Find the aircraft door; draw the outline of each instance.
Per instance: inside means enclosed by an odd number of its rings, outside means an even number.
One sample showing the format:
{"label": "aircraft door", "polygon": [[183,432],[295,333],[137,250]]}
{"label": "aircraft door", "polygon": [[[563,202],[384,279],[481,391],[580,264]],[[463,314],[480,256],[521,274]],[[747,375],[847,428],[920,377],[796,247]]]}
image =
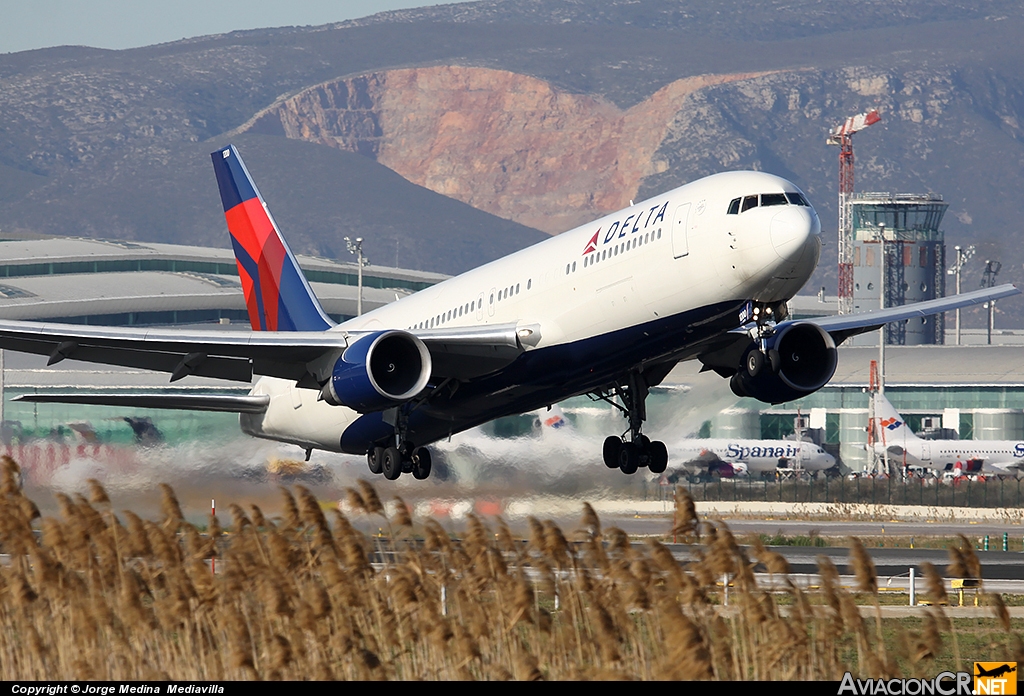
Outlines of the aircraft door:
{"label": "aircraft door", "polygon": [[491,288],[489,295],[489,299],[487,307],[488,311],[488,316],[493,316],[495,311],[496,288]]}
{"label": "aircraft door", "polygon": [[686,203],[677,207],[674,216],[672,230],[672,242],[674,258],[680,258],[689,254],[687,237],[688,229],[688,222],[691,205],[690,203]]}
{"label": "aircraft door", "polygon": [[921,451],[922,455],[922,461],[928,461],[931,459],[930,452],[930,445],[927,441],[922,443],[922,447]]}
{"label": "aircraft door", "polygon": [[476,318],[478,321],[483,319],[484,295],[483,293],[480,293],[477,303]]}

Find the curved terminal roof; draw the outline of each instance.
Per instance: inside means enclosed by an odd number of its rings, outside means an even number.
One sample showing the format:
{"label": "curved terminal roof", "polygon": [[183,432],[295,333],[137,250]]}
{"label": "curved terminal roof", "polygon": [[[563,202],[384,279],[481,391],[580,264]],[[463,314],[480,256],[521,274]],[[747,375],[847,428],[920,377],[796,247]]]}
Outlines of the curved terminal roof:
{"label": "curved terminal roof", "polygon": [[[1024,384],[1024,346],[989,345],[933,346],[885,346],[885,387],[953,387],[958,386],[981,387],[986,386],[1023,388]],[[835,375],[826,387],[867,387],[870,361],[878,358],[878,346],[854,346],[839,348],[839,362]]]}
{"label": "curved terminal roof", "polygon": [[[143,325],[233,322],[249,326],[234,256],[230,250],[187,246],[70,238],[0,241],[0,318],[114,325]],[[356,315],[358,270],[355,263],[340,263],[324,259],[299,255],[299,263],[328,314],[337,319]],[[442,274],[366,265],[363,280],[363,304],[366,311],[446,279]]]}

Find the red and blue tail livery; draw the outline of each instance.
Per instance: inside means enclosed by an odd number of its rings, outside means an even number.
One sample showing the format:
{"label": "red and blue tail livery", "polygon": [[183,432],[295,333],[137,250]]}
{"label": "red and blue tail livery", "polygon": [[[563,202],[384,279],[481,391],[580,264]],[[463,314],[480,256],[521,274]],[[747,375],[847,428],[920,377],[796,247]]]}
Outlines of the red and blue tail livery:
{"label": "red and blue tail livery", "polygon": [[252,328],[256,331],[324,331],[335,325],[324,311],[300,270],[295,258],[277,227],[263,199],[234,146],[230,145],[211,154]]}

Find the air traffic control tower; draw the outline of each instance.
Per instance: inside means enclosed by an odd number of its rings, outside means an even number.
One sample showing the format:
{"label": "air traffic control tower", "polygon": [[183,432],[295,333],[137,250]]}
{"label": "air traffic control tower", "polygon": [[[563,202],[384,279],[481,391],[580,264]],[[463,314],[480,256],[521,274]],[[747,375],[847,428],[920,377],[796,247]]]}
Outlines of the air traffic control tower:
{"label": "air traffic control tower", "polygon": [[[885,296],[885,308],[937,298],[944,295],[945,271],[944,237],[940,224],[948,206],[937,194],[896,194],[872,192],[854,195],[851,207],[854,242],[854,312],[880,308],[880,293]],[[886,344],[899,345],[943,344],[944,320],[941,314],[888,325],[885,330]],[[872,332],[853,339],[853,345],[878,345],[876,335]]]}

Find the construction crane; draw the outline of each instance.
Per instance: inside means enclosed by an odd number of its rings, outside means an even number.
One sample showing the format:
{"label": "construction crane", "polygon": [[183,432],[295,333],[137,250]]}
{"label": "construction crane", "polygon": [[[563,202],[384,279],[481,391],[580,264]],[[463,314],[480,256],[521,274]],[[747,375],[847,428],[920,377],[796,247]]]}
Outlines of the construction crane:
{"label": "construction crane", "polygon": [[854,274],[853,269],[853,232],[851,210],[851,201],[854,190],[854,157],[852,141],[852,135],[880,121],[881,117],[875,109],[846,119],[844,123],[830,130],[827,144],[839,146],[839,203],[838,286],[839,314],[851,313],[853,309]]}

